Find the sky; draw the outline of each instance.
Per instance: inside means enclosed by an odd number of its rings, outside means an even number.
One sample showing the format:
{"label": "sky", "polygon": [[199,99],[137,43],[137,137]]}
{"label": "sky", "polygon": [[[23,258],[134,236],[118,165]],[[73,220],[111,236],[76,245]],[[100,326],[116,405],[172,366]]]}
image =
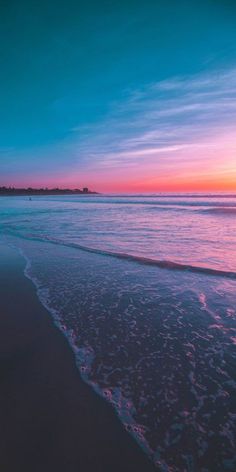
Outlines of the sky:
{"label": "sky", "polygon": [[0,185],[19,186],[88,188],[101,192],[175,192],[236,191],[236,0],[115,0],[85,1],[77,0],[0,0]]}

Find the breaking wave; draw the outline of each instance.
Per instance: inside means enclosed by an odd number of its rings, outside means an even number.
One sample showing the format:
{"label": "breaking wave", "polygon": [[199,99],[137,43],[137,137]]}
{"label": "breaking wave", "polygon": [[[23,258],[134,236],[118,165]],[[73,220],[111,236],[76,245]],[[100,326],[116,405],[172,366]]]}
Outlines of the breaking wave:
{"label": "breaking wave", "polygon": [[36,241],[41,242],[45,242],[60,246],[78,249],[85,252],[109,256],[113,258],[121,259],[134,262],[138,264],[150,266],[154,266],[165,269],[169,270],[182,271],[186,271],[194,273],[204,274],[210,276],[220,277],[224,277],[232,279],[236,279],[236,272],[232,271],[228,271],[224,270],[201,266],[196,266],[188,264],[183,264],[179,263],[169,260],[161,260],[144,257],[130,254],[126,253],[116,252],[95,248],[89,247],[75,243],[70,242],[66,242],[62,240],[44,235],[43,236],[35,235],[22,235],[18,233],[14,232],[14,236],[19,237],[23,239]]}

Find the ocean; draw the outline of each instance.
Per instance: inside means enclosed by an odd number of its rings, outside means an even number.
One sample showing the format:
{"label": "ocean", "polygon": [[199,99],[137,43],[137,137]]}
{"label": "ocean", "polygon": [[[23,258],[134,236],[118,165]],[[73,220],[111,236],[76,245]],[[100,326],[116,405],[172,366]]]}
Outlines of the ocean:
{"label": "ocean", "polygon": [[145,195],[44,196],[32,197],[31,201],[26,197],[0,197],[0,240],[19,249],[26,261],[25,275],[36,285],[38,297],[51,314],[55,322],[67,337],[75,353],[78,367],[84,380],[113,405],[121,421],[155,463],[158,470],[165,472],[232,471],[236,469],[235,441],[236,397],[236,195]]}

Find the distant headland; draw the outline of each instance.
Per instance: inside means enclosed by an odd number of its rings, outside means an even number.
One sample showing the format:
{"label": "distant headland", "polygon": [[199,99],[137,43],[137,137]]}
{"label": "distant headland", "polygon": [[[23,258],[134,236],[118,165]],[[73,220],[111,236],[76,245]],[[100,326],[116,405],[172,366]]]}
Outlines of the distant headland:
{"label": "distant headland", "polygon": [[82,190],[80,189],[68,189],[52,188],[52,189],[45,187],[47,188],[33,188],[29,187],[27,188],[23,188],[7,187],[4,186],[0,187],[0,196],[18,196],[23,195],[21,196],[46,195],[75,195],[80,194],[85,195],[98,194],[98,192],[92,191],[91,191],[86,187],[85,186]]}

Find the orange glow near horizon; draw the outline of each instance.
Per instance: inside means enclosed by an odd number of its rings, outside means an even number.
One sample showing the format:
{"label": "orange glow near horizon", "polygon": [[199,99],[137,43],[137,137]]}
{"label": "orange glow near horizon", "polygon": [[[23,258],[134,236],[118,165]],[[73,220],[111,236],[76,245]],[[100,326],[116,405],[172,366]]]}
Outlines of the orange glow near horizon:
{"label": "orange glow near horizon", "polygon": [[142,179],[139,175],[129,179],[117,174],[116,180],[110,176],[99,176],[83,173],[83,175],[79,174],[79,179],[69,177],[62,179],[61,176],[56,180],[49,177],[47,179],[43,178],[21,180],[19,183],[15,182],[8,184],[16,187],[30,187],[38,188],[45,187],[52,188],[57,187],[62,188],[70,188],[70,189],[87,187],[91,190],[103,193],[122,193],[126,192],[135,193],[181,192],[185,193],[194,192],[200,193],[209,192],[236,192],[236,169],[229,174],[223,175],[210,175],[204,176],[192,175],[188,175],[166,176],[152,176],[144,175]]}
{"label": "orange glow near horizon", "polygon": [[18,176],[11,181],[1,182],[1,185],[20,187],[33,187],[38,188],[42,187],[79,188],[87,187],[91,190],[103,193],[147,193],[170,192],[196,192],[200,193],[209,192],[236,192],[236,145],[233,131],[223,136],[213,137],[207,142],[199,144],[191,143],[185,146],[168,147],[164,149],[147,147],[141,150],[117,152],[112,154],[105,154],[101,160],[90,162],[83,167],[77,164],[64,172],[60,169],[53,171],[32,176],[28,175]]}
{"label": "orange glow near horizon", "polygon": [[[188,176],[172,178],[171,179],[158,177],[150,179],[146,177],[134,179],[117,179],[116,181],[107,179],[106,180],[93,178],[84,176],[84,182],[88,182],[89,189],[104,193],[120,193],[129,192],[137,193],[141,192],[144,193],[167,192],[184,192],[182,193],[195,192],[199,193],[208,192],[236,192],[236,170],[234,174],[223,176],[210,176],[198,178],[193,176]],[[70,188],[74,188],[78,187],[75,181],[71,181],[69,185]],[[60,186],[65,187],[65,182],[62,181]],[[80,185],[81,187],[85,185]]]}

